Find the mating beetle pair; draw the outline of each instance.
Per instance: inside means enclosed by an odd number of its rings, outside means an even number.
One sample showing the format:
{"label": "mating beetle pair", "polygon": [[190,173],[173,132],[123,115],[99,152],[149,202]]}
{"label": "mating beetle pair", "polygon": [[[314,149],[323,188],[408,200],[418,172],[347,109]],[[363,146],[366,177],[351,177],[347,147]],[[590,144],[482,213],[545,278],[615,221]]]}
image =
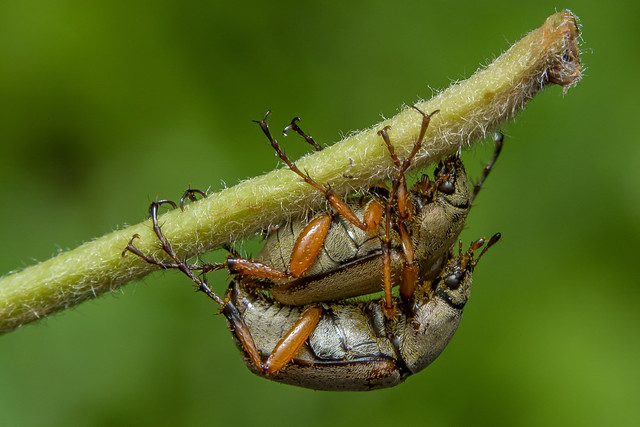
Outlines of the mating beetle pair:
{"label": "mating beetle pair", "polygon": [[[324,193],[336,213],[320,212],[308,223],[293,221],[268,234],[263,250],[254,261],[232,256],[223,264],[187,265],[175,255],[158,225],[157,211],[162,202],[153,202],[150,210],[155,231],[164,249],[176,264],[161,263],[146,256],[129,243],[128,250],[163,268],[178,268],[186,274],[209,296],[223,306],[222,311],[242,348],[250,370],[278,381],[318,389],[362,390],[392,386],[425,367],[440,354],[457,328],[470,288],[472,271],[477,262],[472,253],[485,243],[481,238],[466,252],[454,257],[449,253],[462,228],[471,205],[500,151],[501,140],[497,141],[495,155],[471,193],[463,165],[458,156],[450,156],[438,166],[432,181],[425,175],[408,191],[404,175],[420,147],[432,116],[419,112],[423,118],[420,134],[409,157],[402,162],[396,156],[386,128],[379,131],[398,170],[390,188],[378,189],[358,199],[343,200],[302,172],[287,157],[271,134],[264,118],[258,123],[280,158],[308,183]],[[236,277],[229,288],[226,302],[219,298],[194,271],[206,272],[227,267]],[[381,291],[385,292],[382,300],[367,303],[345,302],[346,298]],[[285,130],[295,130],[317,149],[322,149],[298,127],[295,119]],[[400,286],[400,299],[393,297],[392,287]],[[190,190],[182,197],[194,198],[195,190]],[[490,241],[487,248],[500,238],[497,234]],[[270,354],[266,361],[261,357]]]}

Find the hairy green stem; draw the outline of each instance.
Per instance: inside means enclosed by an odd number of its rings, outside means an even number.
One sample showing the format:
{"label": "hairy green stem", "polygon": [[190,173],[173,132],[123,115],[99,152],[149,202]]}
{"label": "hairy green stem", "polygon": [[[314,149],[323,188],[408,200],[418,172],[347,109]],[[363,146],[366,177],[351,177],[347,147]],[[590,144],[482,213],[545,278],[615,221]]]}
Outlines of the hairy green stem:
{"label": "hairy green stem", "polygon": [[[476,141],[516,114],[538,92],[551,82],[567,88],[581,79],[576,18],[570,11],[562,11],[549,17],[542,26],[527,35],[487,67],[478,71],[468,79],[453,85],[430,100],[415,105],[425,113],[440,110],[432,119],[423,147],[416,157],[413,167],[423,167]],[[132,235],[139,234],[136,245],[141,251],[162,259],[149,220],[88,242],[75,249],[0,279],[0,333],[9,331],[37,319],[114,289],[132,280],[141,278],[155,268],[132,254],[124,257],[120,255]],[[323,195],[285,167],[246,181],[191,204],[182,212],[178,209],[163,215],[160,220],[164,232],[179,256],[184,257],[196,255],[251,235],[271,224],[276,224],[326,203]],[[319,183],[328,184],[340,195],[363,190],[388,178],[394,172],[387,148],[376,132],[385,126],[390,126],[389,134],[399,157],[404,157],[409,153],[420,129],[422,116],[413,109],[405,108],[399,114],[368,129],[348,137],[332,146],[299,159],[296,163],[301,170],[306,171]]]}

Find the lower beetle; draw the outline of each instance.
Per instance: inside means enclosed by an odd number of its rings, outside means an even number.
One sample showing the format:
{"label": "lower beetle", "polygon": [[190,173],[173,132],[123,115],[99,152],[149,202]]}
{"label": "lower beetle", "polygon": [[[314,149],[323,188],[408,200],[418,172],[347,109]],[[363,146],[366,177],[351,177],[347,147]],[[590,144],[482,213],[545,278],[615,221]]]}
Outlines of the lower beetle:
{"label": "lower beetle", "polygon": [[[415,309],[411,312],[402,312],[390,320],[384,315],[383,302],[378,300],[367,302],[335,302],[304,307],[283,305],[260,294],[255,294],[238,282],[232,282],[227,294],[228,301],[222,311],[251,371],[270,380],[318,390],[364,391],[395,386],[432,363],[444,349],[456,331],[462,316],[463,309],[469,298],[474,268],[486,250],[500,239],[499,233],[492,237],[476,259],[474,252],[484,245],[485,239],[476,240],[467,251],[449,259],[435,281],[417,286],[415,297]],[[269,355],[265,362],[261,355]],[[281,331],[288,331],[283,337]]]}

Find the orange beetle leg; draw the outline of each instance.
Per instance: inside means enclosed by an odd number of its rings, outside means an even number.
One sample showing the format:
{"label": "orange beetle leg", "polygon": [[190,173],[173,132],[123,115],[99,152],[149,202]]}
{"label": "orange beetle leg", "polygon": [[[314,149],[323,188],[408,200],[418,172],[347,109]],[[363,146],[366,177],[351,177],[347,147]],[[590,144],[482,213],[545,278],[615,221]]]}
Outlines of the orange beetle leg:
{"label": "orange beetle leg", "polygon": [[291,329],[279,341],[276,345],[264,366],[263,369],[266,374],[271,374],[277,372],[290,362],[302,347],[317,325],[323,312],[322,306],[313,306],[304,311],[301,316]]}
{"label": "orange beetle leg", "polygon": [[402,163],[399,159],[391,142],[388,134],[389,126],[384,127],[377,133],[383,138],[398,173],[396,178],[393,181],[393,191],[392,198],[395,198],[397,202],[397,211],[398,219],[405,221],[410,218],[411,211],[410,200],[407,195],[405,175],[417,153],[421,148],[431,117],[440,110],[435,110],[430,114],[426,114],[421,111],[417,107],[412,107],[423,116],[423,119],[419,135],[415,142],[412,150],[408,157]]}
{"label": "orange beetle leg", "polygon": [[390,213],[391,209],[391,205],[387,203],[385,218],[386,223],[385,226],[385,236],[382,243],[383,280],[384,284],[385,301],[383,307],[386,318],[393,318],[395,315],[395,306],[393,302],[392,288],[391,267],[390,233],[391,223]]}
{"label": "orange beetle leg", "polygon": [[348,221],[357,227],[363,230],[363,231],[367,231],[367,226],[358,218],[347,204],[331,189],[327,189],[325,192],[326,197],[329,202],[336,211]]}
{"label": "orange beetle leg", "polygon": [[261,370],[264,371],[259,354],[252,336],[244,321],[237,311],[236,307],[230,302],[229,302],[223,307],[222,312],[232,326],[233,330],[243,347],[249,358],[256,367]]}
{"label": "orange beetle leg", "polygon": [[383,308],[387,318],[393,318],[395,315],[395,308],[392,297],[391,267],[390,266],[390,252],[387,250],[383,252],[383,270],[384,286],[385,300]]}
{"label": "orange beetle leg", "polygon": [[373,231],[377,229],[380,222],[382,218],[384,211],[383,206],[376,200],[372,200],[366,207],[363,217],[364,223],[367,229],[366,231]]}
{"label": "orange beetle leg", "polygon": [[398,224],[398,226],[400,233],[402,248],[405,260],[400,287],[400,293],[403,299],[407,301],[414,297],[413,296],[416,287],[418,272],[418,268],[414,259],[414,251],[410,237],[403,223]]}
{"label": "orange beetle leg", "polygon": [[412,206],[411,201],[408,195],[406,185],[406,180],[403,174],[398,179],[398,187],[396,191],[397,211],[398,219],[402,221],[406,221],[410,219]]}
{"label": "orange beetle leg", "polygon": [[412,299],[414,295],[417,283],[418,269],[416,264],[411,264],[405,263],[402,274],[402,278],[400,286],[400,294],[405,301],[408,301]]}
{"label": "orange beetle leg", "polygon": [[243,275],[247,275],[272,279],[284,279],[292,276],[288,273],[277,270],[264,264],[249,260],[240,258],[229,258],[226,262],[226,266],[231,274]]}
{"label": "orange beetle leg", "polygon": [[324,214],[315,218],[305,227],[296,240],[292,252],[290,264],[287,271],[291,277],[298,277],[304,273],[315,261],[322,247],[327,234],[330,228],[332,217],[328,214]]}
{"label": "orange beetle leg", "polygon": [[317,217],[308,224],[299,235],[296,241],[292,252],[290,264],[287,271],[283,272],[261,263],[254,261],[241,258],[228,258],[225,264],[231,274],[235,274],[245,276],[251,276],[277,280],[300,276],[314,263],[321,249],[331,224],[332,218],[328,213]]}

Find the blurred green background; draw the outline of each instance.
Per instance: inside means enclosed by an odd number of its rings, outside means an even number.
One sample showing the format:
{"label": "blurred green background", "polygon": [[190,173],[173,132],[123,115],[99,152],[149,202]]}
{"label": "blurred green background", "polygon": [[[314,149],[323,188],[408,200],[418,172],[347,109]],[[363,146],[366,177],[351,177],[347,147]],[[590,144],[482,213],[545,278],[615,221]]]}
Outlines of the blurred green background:
{"label": "blurred green background", "polygon": [[[640,205],[637,80],[639,3],[610,1],[464,2],[288,2],[68,1],[0,2],[0,240],[0,273],[22,268],[122,226],[144,220],[148,203],[155,198],[176,198],[189,186],[214,190],[275,168],[276,158],[253,120],[273,108],[272,127],[278,128],[301,115],[303,127],[324,145],[375,122],[471,73],[560,8],[571,8],[583,21],[585,80],[563,97],[559,87],[551,87],[537,97],[517,119],[503,128],[507,136],[504,152],[470,216],[463,236],[466,241],[501,230],[504,240],[492,249],[476,271],[474,290],[459,331],[441,357],[432,366],[396,388],[368,393],[315,392],[269,382],[248,373],[215,306],[177,273],[157,273],[120,291],[0,337],[0,425],[222,424],[391,425],[639,425],[640,362],[637,251]],[[477,178],[493,147],[486,142],[464,154],[470,175]],[[294,159],[308,150],[295,138],[285,144]],[[221,293],[225,285],[222,274],[215,286]]]}

